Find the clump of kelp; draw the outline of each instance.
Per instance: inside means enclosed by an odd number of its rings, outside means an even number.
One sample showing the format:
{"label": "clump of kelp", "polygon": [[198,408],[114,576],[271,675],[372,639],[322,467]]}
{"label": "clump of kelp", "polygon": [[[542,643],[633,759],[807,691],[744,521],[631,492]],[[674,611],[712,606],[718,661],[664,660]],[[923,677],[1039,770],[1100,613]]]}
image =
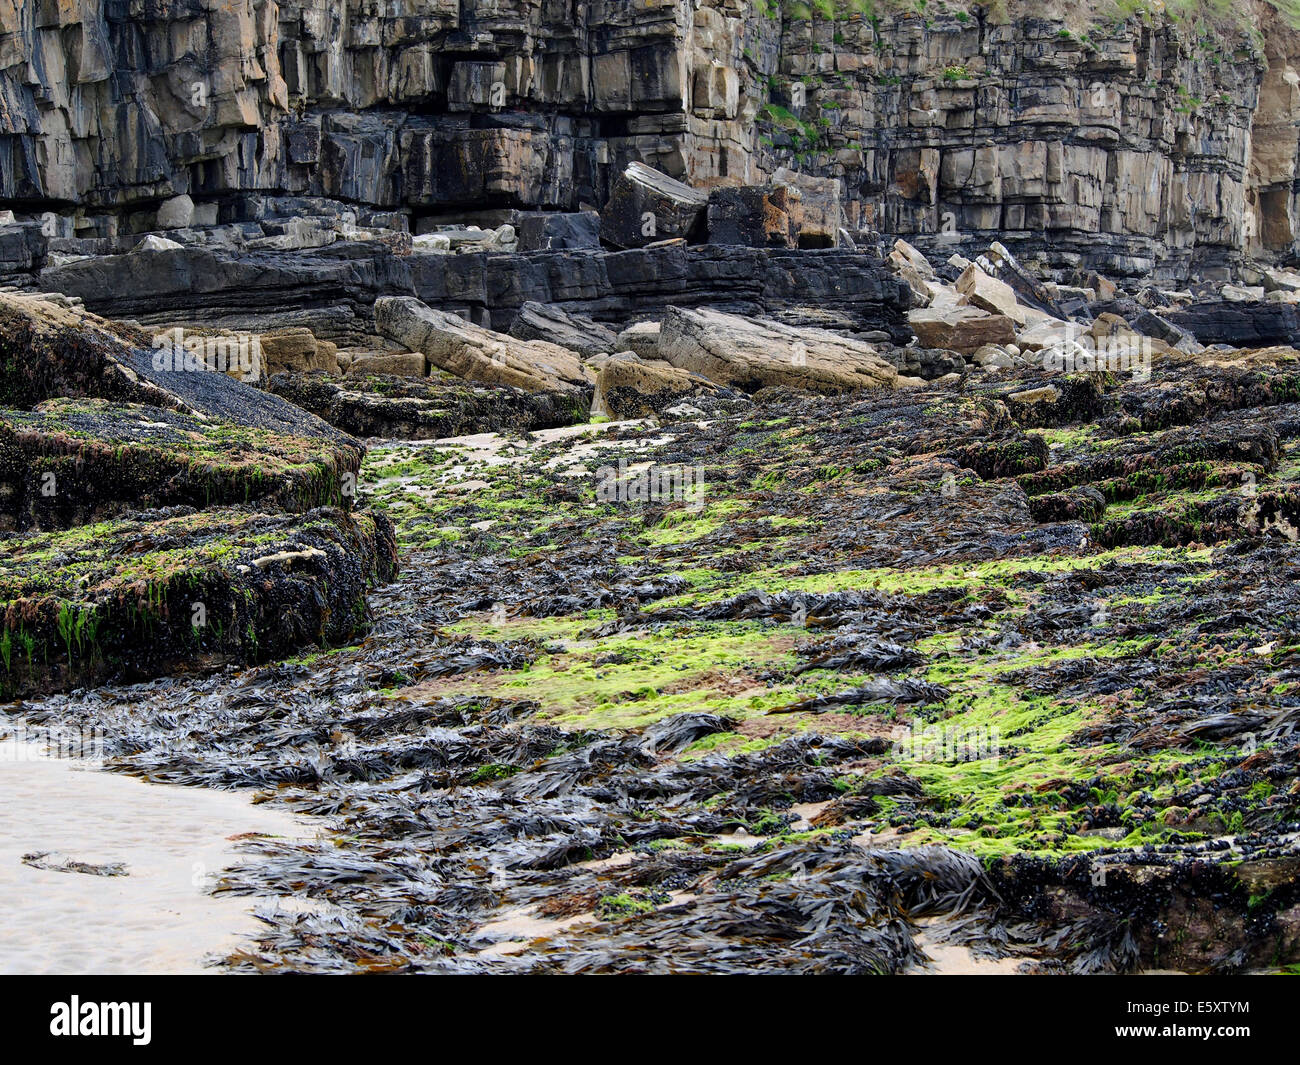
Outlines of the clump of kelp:
{"label": "clump of kelp", "polygon": [[[372,594],[375,625],[361,643],[266,666],[45,699],[21,709],[39,722],[92,722],[107,731],[115,768],[168,783],[250,788],[333,826],[325,840],[249,842],[256,860],[226,875],[219,891],[307,899],[306,907],[266,909],[266,933],[224,963],[246,971],[895,972],[926,965],[929,945],[947,941],[1039,971],[1272,970],[1300,961],[1298,713],[1300,706],[1300,547],[1285,499],[1295,486],[1300,416],[1285,356],[1250,356],[1241,366],[1159,369],[1149,382],[1073,377],[1036,411],[1012,398],[1038,379],[833,399],[768,390],[745,413],[659,425],[580,426],[524,438],[382,445],[367,456],[362,492],[392,514],[407,557],[397,582]],[[702,493],[655,495],[636,480],[647,470],[688,470]],[[1087,489],[1078,509],[1034,501]]]}

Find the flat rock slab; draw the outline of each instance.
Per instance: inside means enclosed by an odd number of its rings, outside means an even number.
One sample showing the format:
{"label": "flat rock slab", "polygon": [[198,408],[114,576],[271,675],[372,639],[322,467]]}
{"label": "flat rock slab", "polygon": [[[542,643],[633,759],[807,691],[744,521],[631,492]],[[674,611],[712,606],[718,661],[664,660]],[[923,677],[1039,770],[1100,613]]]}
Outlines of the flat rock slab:
{"label": "flat rock slab", "polygon": [[428,440],[490,432],[524,432],[576,424],[589,420],[589,405],[585,396],[572,390],[535,392],[504,386],[490,386],[441,377],[417,379],[378,375],[363,375],[338,382],[320,374],[284,374],[273,375],[267,388],[348,433],[361,438],[382,437],[409,440]]}
{"label": "flat rock slab", "polygon": [[302,515],[270,515],[246,508],[202,511],[179,508],[169,516],[159,512],[57,532],[0,539],[0,692],[6,699],[116,680],[139,680],[197,666],[266,661],[308,644],[336,647],[350,639],[367,619],[366,590],[396,575],[396,544],[392,524],[383,515],[321,508]]}
{"label": "flat rock slab", "polygon": [[198,507],[256,502],[260,506],[299,512],[326,505],[347,507],[359,468],[357,452],[322,441],[199,419],[192,414],[135,404],[115,404],[101,400],[59,399],[40,404],[34,411],[0,411],[0,530],[60,529],[91,522],[132,509],[185,505]]}
{"label": "flat rock slab", "polygon": [[794,327],[705,309],[691,310],[670,307],[663,318],[657,352],[660,358],[681,369],[697,373],[717,383],[749,392],[775,385],[826,393],[837,393],[869,388],[892,387],[898,372],[868,344],[822,330]]}
{"label": "flat rock slab", "polygon": [[583,390],[593,387],[594,379],[577,354],[558,345],[536,340],[523,340],[476,326],[453,314],[432,309],[412,297],[384,297],[375,302],[376,326],[380,334],[428,357],[432,365],[464,379],[486,383],[510,385],[532,391]]}
{"label": "flat rock slab", "polygon": [[909,322],[922,347],[948,349],[968,356],[987,344],[1009,344],[1015,341],[1015,324],[1011,318],[1000,314],[990,314],[972,307],[930,307],[909,312]]}

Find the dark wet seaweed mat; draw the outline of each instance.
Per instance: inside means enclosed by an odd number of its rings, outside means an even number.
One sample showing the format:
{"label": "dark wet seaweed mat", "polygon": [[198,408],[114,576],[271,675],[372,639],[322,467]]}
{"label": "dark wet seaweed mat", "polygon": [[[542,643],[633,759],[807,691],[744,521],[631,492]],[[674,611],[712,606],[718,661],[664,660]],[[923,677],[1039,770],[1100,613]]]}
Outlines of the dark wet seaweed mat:
{"label": "dark wet seaweed mat", "polygon": [[[397,581],[370,594],[373,627],[359,644],[253,668],[47,697],[12,707],[37,724],[94,724],[106,730],[115,769],[156,781],[258,791],[330,827],[317,841],[247,840],[252,862],[226,874],[217,891],[307,900],[298,913],[266,908],[264,934],[222,963],[239,972],[901,972],[922,967],[937,943],[1041,972],[1278,970],[1300,962],[1297,736],[1300,666],[1296,441],[1300,424],[1288,363],[1260,361],[1196,374],[1174,367],[1141,384],[1104,376],[1073,379],[1050,409],[1020,411],[1007,395],[1037,382],[826,399],[769,389],[746,412],[656,425],[625,423],[478,440],[375,444],[365,461],[363,496],[393,518],[404,554]],[[598,473],[623,459],[626,479],[643,469],[689,470],[704,492],[683,498],[605,502]]]}

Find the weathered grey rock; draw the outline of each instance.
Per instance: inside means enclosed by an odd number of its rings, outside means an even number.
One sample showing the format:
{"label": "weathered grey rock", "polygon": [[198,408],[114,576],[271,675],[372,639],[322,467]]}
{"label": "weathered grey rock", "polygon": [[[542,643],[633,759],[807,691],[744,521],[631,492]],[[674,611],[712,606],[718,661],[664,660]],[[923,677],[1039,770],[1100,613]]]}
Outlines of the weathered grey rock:
{"label": "weathered grey rock", "polygon": [[[788,173],[803,197],[807,238],[815,207],[831,241],[840,228],[905,236],[944,258],[958,246],[972,259],[997,235],[1024,261],[1037,249],[1058,275],[1092,268],[1113,276],[1181,277],[1202,266],[1226,268],[1243,252],[1281,261],[1296,245],[1296,35],[1267,4],[1242,12],[1247,36],[1223,42],[1223,62],[1207,63],[1193,20],[1164,16],[1099,22],[1082,41],[1056,13],[974,19],[931,11],[920,33],[913,12],[881,10],[875,19],[842,19],[821,28],[737,0],[569,6],[507,0],[374,5],[346,17],[324,0],[299,0],[272,8],[255,0],[147,5],[148,19],[121,4],[9,4],[0,15],[0,86],[10,163],[0,171],[0,197],[66,214],[74,203],[88,235],[104,236],[142,206],[188,194],[199,211],[285,190],[304,199],[331,197],[383,215],[403,207],[425,212],[507,204],[551,210],[607,201],[608,183],[633,159],[695,184],[755,183]],[[825,207],[804,182],[821,182]]]}
{"label": "weathered grey rock", "polygon": [[183,250],[184,245],[174,240],[152,234],[148,234],[133,247],[132,251],[138,253],[150,253]]}
{"label": "weathered grey rock", "polygon": [[987,369],[1008,369],[1015,365],[1014,360],[1008,352],[998,345],[989,344],[981,347],[973,354],[971,361],[982,368]]}
{"label": "weathered grey rock", "polygon": [[658,357],[675,366],[749,393],[773,384],[827,393],[892,386],[897,371],[869,345],[821,330],[799,329],[768,321],[758,321],[707,309],[689,310],[669,307],[664,316],[658,347]]}
{"label": "weathered grey rock", "polygon": [[473,325],[454,315],[432,309],[418,300],[407,297],[383,297],[375,303],[376,327],[381,334],[427,356],[432,365],[467,380],[518,387],[533,391],[589,390],[595,381],[575,353],[553,344],[535,340],[521,340]]}
{"label": "weathered grey rock", "polygon": [[1295,305],[1277,303],[1218,300],[1201,302],[1163,315],[1170,323],[1192,335],[1199,342],[1206,345],[1224,343],[1247,348],[1300,344],[1300,315]]}
{"label": "weathered grey rock", "polygon": [[509,331],[510,335],[525,340],[542,340],[568,349],[587,359],[619,350],[617,334],[610,328],[583,316],[570,314],[556,306],[529,302],[524,304]]}
{"label": "weathered grey rock", "polygon": [[802,217],[802,207],[798,198],[787,185],[718,188],[709,192],[707,212],[709,243],[755,247],[798,248]]}
{"label": "weathered grey rock", "polygon": [[708,198],[706,194],[640,163],[634,162],[628,165],[614,182],[609,199],[601,211],[601,240],[620,248],[640,248],[666,239],[681,238],[693,243],[704,243],[707,231],[706,209]]}
{"label": "weathered grey rock", "polygon": [[33,272],[44,267],[48,256],[48,241],[39,223],[13,223],[0,225],[0,274]]}
{"label": "weathered grey rock", "polygon": [[797,251],[714,246],[649,248],[623,251],[541,252],[525,256],[487,253],[396,256],[387,246],[374,241],[340,241],[325,247],[292,253],[238,252],[228,248],[188,247],[163,254],[101,257],[44,269],[39,278],[40,287],[79,296],[96,313],[157,325],[184,320],[262,332],[284,325],[306,325],[318,336],[351,348],[370,345],[374,300],[385,295],[415,296],[436,309],[466,314],[481,324],[507,330],[526,301],[561,306],[566,312],[619,323],[659,315],[668,304],[696,303],[767,318],[786,313],[840,316],[850,331],[882,330],[898,343],[911,338],[905,315],[911,299],[905,282],[892,275],[875,253],[854,251]]}
{"label": "weathered grey rock", "polygon": [[183,229],[192,225],[195,219],[195,204],[191,197],[183,194],[172,198],[164,202],[158,209],[156,220],[157,228],[165,230]]}
{"label": "weathered grey rock", "polygon": [[1192,354],[1200,353],[1202,346],[1190,333],[1150,310],[1140,309],[1129,320],[1134,329],[1147,336],[1161,339],[1176,349]]}
{"label": "weathered grey rock", "polygon": [[1263,286],[1252,286],[1224,285],[1220,291],[1220,298],[1225,301],[1241,303],[1257,302],[1264,298],[1265,291]]}
{"label": "weathered grey rock", "polygon": [[598,249],[600,245],[600,215],[593,211],[576,212],[532,212],[522,215],[518,228],[518,248],[520,252],[564,250]]}

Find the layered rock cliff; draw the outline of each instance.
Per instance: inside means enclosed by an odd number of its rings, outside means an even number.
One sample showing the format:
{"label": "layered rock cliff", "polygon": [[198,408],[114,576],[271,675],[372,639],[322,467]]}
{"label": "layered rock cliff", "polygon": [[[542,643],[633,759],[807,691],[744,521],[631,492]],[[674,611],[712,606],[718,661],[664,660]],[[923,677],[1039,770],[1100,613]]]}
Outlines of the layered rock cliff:
{"label": "layered rock cliff", "polygon": [[842,0],[807,5],[776,0],[591,0],[283,0],[0,0],[0,198],[60,236],[108,236],[169,226],[168,200],[188,194],[198,206],[180,224],[256,218],[259,194],[311,195],[424,219],[500,207],[570,209],[604,203],[612,178],[634,159],[699,185],[757,182],[783,168],[839,179],[848,231],[908,236],[916,244],[986,245],[990,235],[1060,271],[1080,264],[1128,275],[1227,275],[1244,255],[1283,260],[1295,251],[1300,208],[1294,187],[1300,102],[1300,36],[1263,0],[1219,20],[1093,3],[1053,11],[1050,5],[893,10]]}

